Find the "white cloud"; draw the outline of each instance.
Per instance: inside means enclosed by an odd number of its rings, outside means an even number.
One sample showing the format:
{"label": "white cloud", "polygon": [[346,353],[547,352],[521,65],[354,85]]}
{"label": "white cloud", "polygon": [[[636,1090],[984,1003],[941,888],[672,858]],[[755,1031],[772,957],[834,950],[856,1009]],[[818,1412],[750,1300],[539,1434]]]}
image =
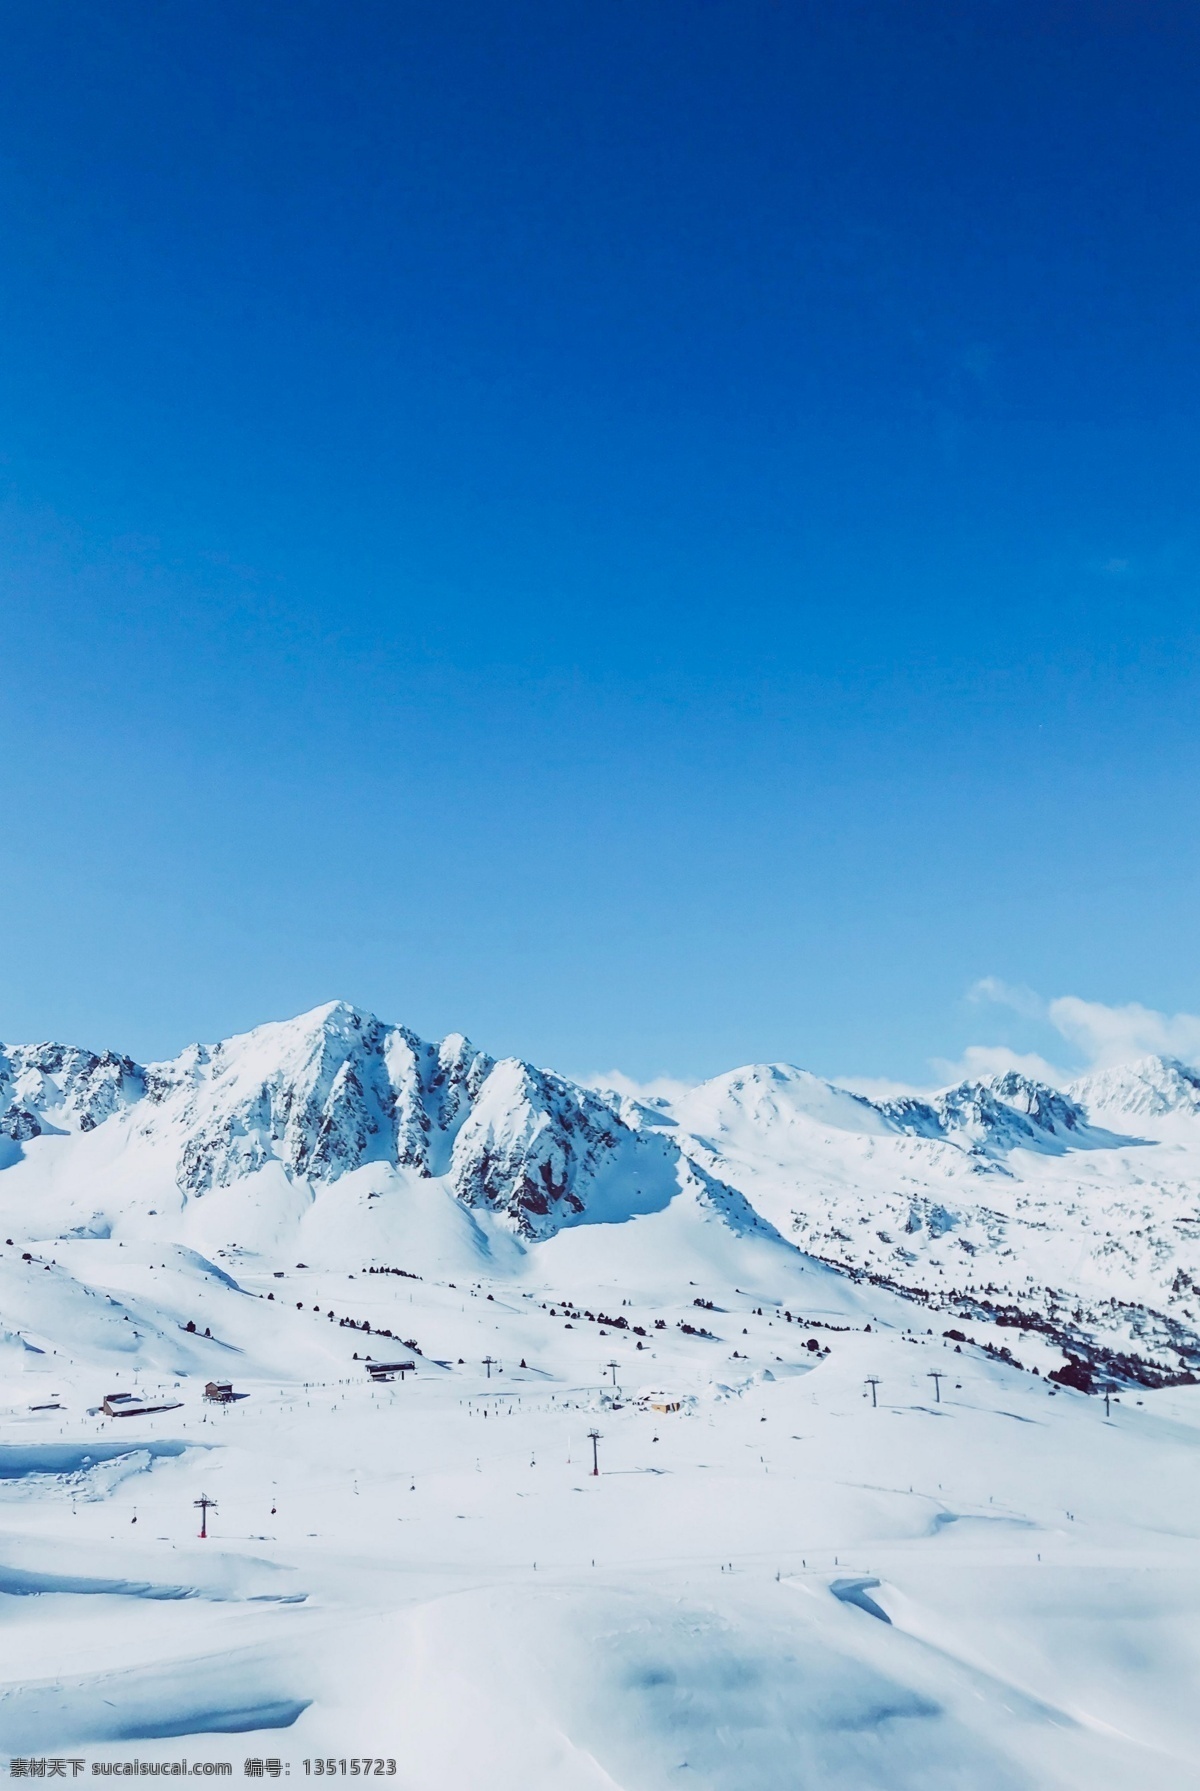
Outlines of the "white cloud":
{"label": "white cloud", "polygon": [[[1082,1056],[1086,1069],[1105,1068],[1153,1054],[1200,1062],[1200,1016],[1183,1013],[1168,1015],[1136,1003],[1110,1005],[1069,995],[1047,1001],[1030,988],[1006,984],[996,977],[982,978],[967,991],[970,1001],[1005,1006],[1025,1018],[1046,1023]],[[936,1060],[935,1069],[957,1077],[1000,1073],[1012,1067],[1053,1084],[1060,1084],[1079,1072],[1058,1070],[1037,1054],[1018,1054],[1005,1047],[971,1046],[957,1065]]]}
{"label": "white cloud", "polygon": [[976,1003],[989,1003],[1008,1007],[1024,1017],[1034,1019],[1045,1019],[1048,1005],[1043,998],[1028,987],[1008,984],[998,978],[989,976],[977,980],[967,991],[968,999]]}
{"label": "white cloud", "polygon": [[611,1092],[640,1101],[648,1101],[656,1099],[679,1100],[698,1084],[662,1075],[641,1084],[623,1072],[614,1069],[604,1073],[598,1073],[572,1078],[581,1085],[602,1092]]}
{"label": "white cloud", "polygon": [[942,1059],[932,1059],[932,1066],[943,1085],[1001,1075],[1011,1070],[1052,1086],[1061,1086],[1071,1079],[1071,1073],[1054,1066],[1038,1053],[1017,1053],[1006,1046],[968,1046],[957,1063]]}
{"label": "white cloud", "polygon": [[882,1100],[910,1096],[922,1096],[930,1092],[929,1088],[882,1077],[836,1076],[831,1079],[835,1087],[864,1096],[872,1100]]}
{"label": "white cloud", "polygon": [[1051,1001],[1046,1014],[1058,1032],[1085,1053],[1092,1067],[1104,1068],[1150,1054],[1178,1057],[1190,1062],[1200,1061],[1200,1016],[1182,1013],[1169,1016],[1135,1002],[1115,1007],[1067,995]]}

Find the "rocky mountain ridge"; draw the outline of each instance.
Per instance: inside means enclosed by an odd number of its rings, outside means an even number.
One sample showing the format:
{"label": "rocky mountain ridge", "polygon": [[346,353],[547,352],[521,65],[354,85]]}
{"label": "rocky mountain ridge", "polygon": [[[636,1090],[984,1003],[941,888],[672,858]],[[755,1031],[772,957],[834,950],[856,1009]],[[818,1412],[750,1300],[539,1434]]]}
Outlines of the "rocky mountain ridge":
{"label": "rocky mountain ridge", "polygon": [[[435,1043],[339,1001],[292,1021],[265,1025],[214,1045],[191,1045],[174,1060],[142,1066],[127,1058],[53,1045],[0,1047],[0,1136],[17,1152],[114,1123],[172,1159],[174,1180],[182,1201],[197,1201],[277,1165],[290,1181],[317,1189],[372,1164],[448,1179],[459,1201],[500,1216],[527,1240],[545,1237],[581,1218],[619,1182],[630,1210],[666,1202],[689,1172],[676,1145],[630,1128],[600,1094],[516,1059],[497,1061],[457,1033]],[[740,1209],[742,1197],[724,1192]]]}

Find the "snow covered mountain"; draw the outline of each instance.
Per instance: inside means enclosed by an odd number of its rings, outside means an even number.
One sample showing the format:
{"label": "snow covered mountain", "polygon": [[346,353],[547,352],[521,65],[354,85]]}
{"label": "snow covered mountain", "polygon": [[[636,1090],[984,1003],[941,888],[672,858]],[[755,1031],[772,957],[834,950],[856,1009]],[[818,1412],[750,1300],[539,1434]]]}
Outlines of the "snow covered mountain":
{"label": "snow covered mountain", "polygon": [[617,1224],[670,1207],[682,1194],[735,1233],[777,1234],[845,1276],[875,1282],[924,1307],[1006,1327],[1015,1359],[1036,1334],[1093,1367],[1152,1382],[1200,1370],[1200,1073],[1161,1057],[1095,1074],[1060,1092],[1014,1072],[931,1094],[874,1101],[787,1065],[754,1065],[714,1078],[676,1099],[620,1097],[510,1058],[498,1062],[457,1033],[435,1044],[340,1001],[156,1065],[55,1044],[0,1048],[0,1218],[13,1236],[159,1238],[203,1250],[297,1251],[365,1257],[408,1249],[416,1233],[444,1235],[472,1213],[480,1249],[526,1248],[577,1225]]}
{"label": "snow covered mountain", "polygon": [[[705,1187],[672,1139],[628,1126],[600,1095],[552,1073],[512,1059],[497,1062],[458,1034],[434,1044],[339,1001],[288,1022],[268,1024],[211,1046],[191,1045],[176,1060],[148,1065],[52,1044],[0,1048],[0,1207],[9,1226],[42,1235],[49,1221],[67,1235],[176,1235],[207,1243],[243,1241],[250,1205],[301,1218],[339,1182],[352,1177],[359,1210],[390,1195],[393,1204],[415,1182],[436,1181],[466,1207],[494,1215],[521,1240],[544,1238],[573,1223],[617,1220],[665,1206],[686,1185]],[[723,1189],[720,1200],[746,1223],[758,1223],[739,1196]],[[219,1207],[219,1219],[198,1217],[204,1205]]]}

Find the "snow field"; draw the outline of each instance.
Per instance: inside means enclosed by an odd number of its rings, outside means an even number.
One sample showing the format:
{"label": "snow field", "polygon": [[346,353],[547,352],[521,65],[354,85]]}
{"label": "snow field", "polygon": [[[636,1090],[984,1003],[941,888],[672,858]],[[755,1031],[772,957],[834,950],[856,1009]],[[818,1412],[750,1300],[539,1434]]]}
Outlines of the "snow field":
{"label": "snow field", "polygon": [[[185,1735],[188,1758],[304,1757],[354,1750],[397,1757],[401,1786],[661,1786],[687,1774],[712,1787],[1194,1785],[1200,1736],[1188,1692],[1197,1672],[1199,1402],[1188,1388],[1102,1404],[917,1332],[912,1308],[766,1247],[755,1273],[717,1280],[721,1248],[705,1228],[656,1267],[669,1214],[650,1217],[624,1286],[607,1278],[610,1228],[596,1228],[591,1281],[574,1232],[525,1258],[521,1276],[437,1280],[239,1265],[241,1293],[200,1265],[98,1241],[55,1247],[63,1276],[87,1267],[98,1299],[113,1289],[142,1315],[141,1356],[121,1355],[123,1382],[153,1393],[165,1313],[203,1306],[245,1401],[205,1410],[197,1396],[204,1369],[179,1375],[182,1410],[124,1422],[87,1417],[113,1358],[91,1359],[92,1339],[5,1377],[5,1442],[44,1471],[0,1478],[7,1569],[64,1578],[63,1591],[0,1591],[0,1614],[20,1668],[0,1692],[0,1744],[15,1752],[69,1745],[103,1759]],[[373,1386],[352,1353],[400,1358],[378,1326],[421,1340],[416,1377]],[[594,1321],[564,1319],[564,1294],[575,1307],[645,1323],[647,1348]],[[880,1582],[868,1593],[890,1624],[829,1592],[855,1576]],[[680,1413],[642,1411],[629,1396],[648,1385],[679,1395]],[[192,1501],[203,1491],[218,1501],[209,1542],[198,1542]],[[128,1448],[128,1462],[78,1464],[99,1446]],[[720,1343],[679,1333],[684,1314],[715,1331]],[[127,1582],[128,1590],[73,1590],[86,1577]],[[64,1410],[31,1413],[43,1381]],[[327,1320],[329,1310],[372,1323],[370,1335]],[[600,1430],[600,1477],[591,1476],[590,1428]],[[60,1322],[72,1323],[78,1297],[66,1286]],[[816,1322],[787,1325],[773,1300]],[[183,1453],[152,1457],[155,1442],[186,1443]],[[937,1403],[928,1370],[947,1371]]]}

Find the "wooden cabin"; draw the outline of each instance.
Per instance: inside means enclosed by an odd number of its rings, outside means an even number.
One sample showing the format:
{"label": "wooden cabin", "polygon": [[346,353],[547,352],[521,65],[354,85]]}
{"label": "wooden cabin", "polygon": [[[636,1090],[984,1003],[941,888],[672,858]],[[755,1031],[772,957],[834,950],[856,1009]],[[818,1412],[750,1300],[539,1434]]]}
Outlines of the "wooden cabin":
{"label": "wooden cabin", "polygon": [[226,1382],[209,1381],[205,1386],[204,1397],[206,1401],[217,1403],[229,1403],[234,1401],[236,1397],[232,1383]]}

